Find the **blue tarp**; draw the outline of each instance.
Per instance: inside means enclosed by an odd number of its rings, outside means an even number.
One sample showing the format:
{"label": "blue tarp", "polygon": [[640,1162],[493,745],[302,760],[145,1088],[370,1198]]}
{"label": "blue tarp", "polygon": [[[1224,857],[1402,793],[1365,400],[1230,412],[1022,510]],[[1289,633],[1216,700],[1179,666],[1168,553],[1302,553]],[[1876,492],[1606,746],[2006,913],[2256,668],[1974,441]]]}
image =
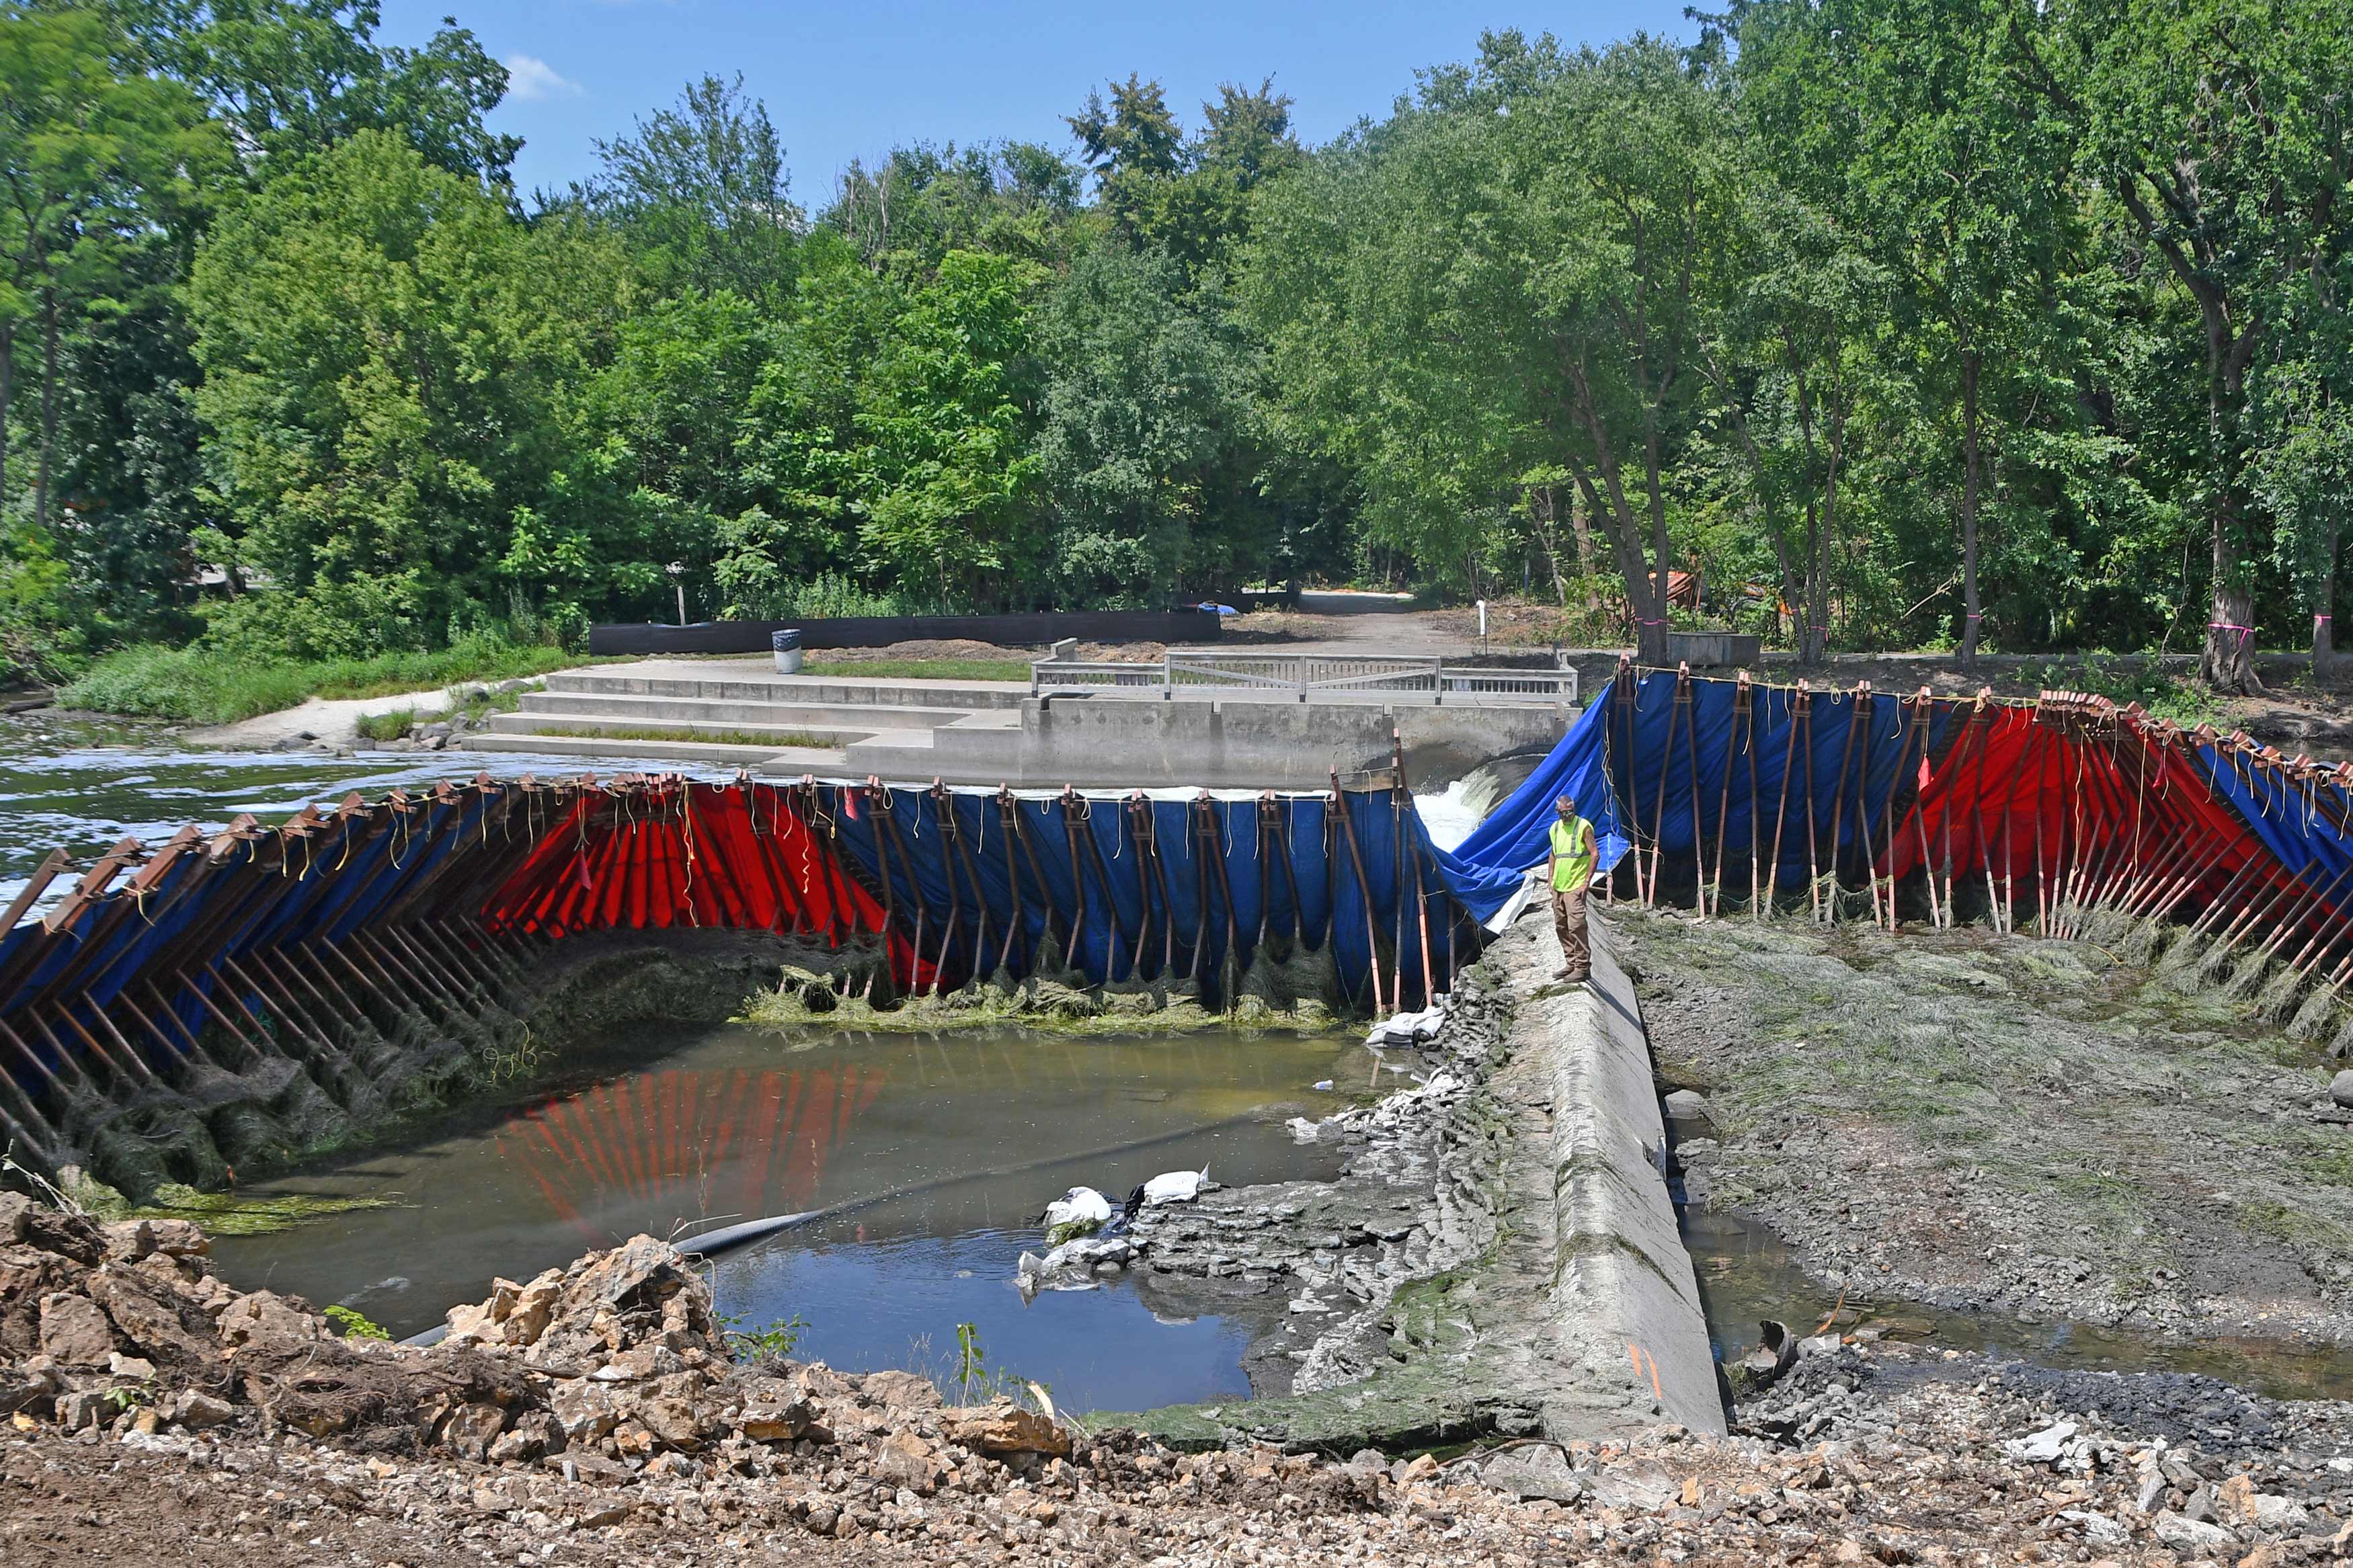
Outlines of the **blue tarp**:
{"label": "blue tarp", "polygon": [[1950,721],[1949,704],[1889,695],[1816,691],[1683,678],[1669,670],[1619,678],[1585,711],[1535,772],[1445,859],[1451,887],[1482,921],[1506,905],[1530,867],[1542,864],[1556,797],[1568,793],[1600,837],[1602,871],[1613,868],[1629,850],[1661,859],[1680,872],[1715,876],[1746,897],[1752,861],[1759,887],[1801,888],[1814,865],[1837,865],[1858,878],[1884,844],[1896,813],[1907,808],[1923,762],[1938,754]]}
{"label": "blue tarp", "polygon": [[1331,949],[1344,990],[1369,1003],[1376,951],[1385,1000],[1400,973],[1409,995],[1419,996],[1425,924],[1436,984],[1451,977],[1461,918],[1447,897],[1451,878],[1408,801],[1389,791],[1342,793],[1345,826],[1324,795],[1169,798],[1017,795],[892,787],[885,812],[865,804],[836,814],[837,843],[877,887],[888,885],[895,928],[913,940],[921,911],[920,961],[943,963],[953,978],[1008,968],[1025,974],[1046,942],[1056,943],[1050,970],[1066,958],[1092,983],[1193,979],[1211,999],[1221,999],[1228,956],[1243,971],[1264,944]]}

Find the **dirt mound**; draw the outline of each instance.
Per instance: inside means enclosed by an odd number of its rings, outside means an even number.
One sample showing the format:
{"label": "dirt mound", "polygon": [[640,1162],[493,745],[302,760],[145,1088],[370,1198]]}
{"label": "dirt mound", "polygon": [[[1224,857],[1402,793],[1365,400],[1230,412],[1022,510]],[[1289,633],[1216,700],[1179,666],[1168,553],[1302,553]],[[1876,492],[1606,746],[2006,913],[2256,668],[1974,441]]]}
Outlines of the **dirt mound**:
{"label": "dirt mound", "polygon": [[1069,1454],[1071,1431],[1007,1401],[949,1413],[929,1383],[903,1373],[850,1376],[787,1363],[742,1367],[730,1362],[707,1283],[674,1247],[644,1235],[521,1284],[498,1280],[489,1300],[452,1309],[444,1342],[418,1348],[340,1334],[335,1324],[298,1297],[234,1290],[207,1269],[208,1239],[186,1221],[100,1223],[0,1194],[0,1412],[56,1420],[69,1431],[155,1432],[248,1419],[266,1435],[289,1429],[376,1453],[448,1452],[470,1459],[533,1460],[561,1454],[575,1468],[693,1456],[727,1443],[865,1446],[914,1474],[951,1442],[964,1455],[1002,1459]]}

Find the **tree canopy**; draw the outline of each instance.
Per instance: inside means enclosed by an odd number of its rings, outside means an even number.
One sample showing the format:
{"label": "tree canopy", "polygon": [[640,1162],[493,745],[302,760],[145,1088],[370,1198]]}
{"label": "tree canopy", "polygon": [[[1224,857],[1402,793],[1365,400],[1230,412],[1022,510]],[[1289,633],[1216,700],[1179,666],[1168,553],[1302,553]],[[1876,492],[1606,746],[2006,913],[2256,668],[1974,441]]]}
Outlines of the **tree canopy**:
{"label": "tree canopy", "polygon": [[1141,68],[1072,106],[1067,143],[904,144],[803,195],[766,106],[715,74],[596,144],[594,177],[524,202],[509,180],[517,142],[489,129],[506,73],[455,20],[417,49],[381,46],[373,0],[0,0],[0,634],[18,661],[58,667],[116,641],[200,637],[290,655],[436,646],[461,635],[573,637],[591,620],[664,614],[674,564],[701,614],[1158,605],[1303,579],[1551,598],[1564,639],[1625,639],[1657,658],[1669,625],[1697,616],[1796,647],[2201,648],[2215,682],[2245,685],[2257,642],[2331,645],[2353,427],[2347,410],[2353,39],[2326,0],[1736,0],[1688,45],[1644,35],[1590,47],[1497,32],[1324,147],[1303,146],[1271,76],[1183,106]]}

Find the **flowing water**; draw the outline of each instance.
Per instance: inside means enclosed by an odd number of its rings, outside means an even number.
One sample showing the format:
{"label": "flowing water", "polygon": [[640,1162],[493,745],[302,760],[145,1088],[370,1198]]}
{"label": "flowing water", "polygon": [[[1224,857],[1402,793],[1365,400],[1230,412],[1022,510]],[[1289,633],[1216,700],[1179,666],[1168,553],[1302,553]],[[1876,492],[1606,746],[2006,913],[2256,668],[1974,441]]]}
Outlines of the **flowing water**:
{"label": "flowing water", "polygon": [[1045,1383],[1071,1408],[1131,1408],[1249,1392],[1240,1366],[1252,1325],[1230,1320],[1157,1321],[1125,1275],[1090,1291],[1045,1293],[1026,1303],[1013,1285],[1022,1250],[1046,1250],[1035,1221],[1048,1201],[1082,1184],[1119,1199],[1155,1173],[1191,1168],[1228,1185],[1331,1175],[1331,1155],[1292,1140],[1282,1119],[1341,1103],[1322,1079],[1365,1080],[1368,1053],[1351,1041],[1221,1035],[1084,1041],[1021,1032],[909,1037],[835,1033],[787,1037],[746,1028],[638,1026],[567,1056],[565,1079],[502,1106],[472,1108],[413,1131],[398,1145],[240,1188],[241,1195],[392,1199],[276,1235],[218,1237],[215,1265],[230,1282],[353,1306],[400,1336],[438,1323],[449,1305],[484,1298],[494,1276],[519,1279],[640,1232],[667,1237],[773,1215],[860,1205],[715,1261],[718,1309],[748,1331],[801,1320],[797,1354],[850,1370],[897,1366],[942,1374],[955,1356],[957,1324],[973,1324],[989,1363]]}
{"label": "flowing water", "polygon": [[[338,758],[329,754],[191,751],[97,725],[48,725],[36,729],[20,722],[0,726],[0,902],[11,898],[50,850],[62,847],[84,864],[127,836],[159,844],[188,823],[216,831],[242,813],[275,826],[312,803],[331,803],[353,791],[373,801],[397,785],[412,789],[443,780],[465,780],[485,770],[495,777],[578,773],[581,759],[513,753],[380,753]],[[68,884],[53,884],[53,898]]]}

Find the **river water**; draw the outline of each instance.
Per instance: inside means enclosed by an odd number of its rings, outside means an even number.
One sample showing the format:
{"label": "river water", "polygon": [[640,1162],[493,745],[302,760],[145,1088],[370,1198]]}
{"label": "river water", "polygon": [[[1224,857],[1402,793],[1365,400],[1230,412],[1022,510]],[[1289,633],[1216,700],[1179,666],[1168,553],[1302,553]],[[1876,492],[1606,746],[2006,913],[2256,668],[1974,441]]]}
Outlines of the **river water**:
{"label": "river water", "polygon": [[1227,1185],[1331,1175],[1331,1156],[1293,1140],[1281,1123],[1289,1113],[1327,1113],[1340,1100],[1313,1086],[1345,1070],[1360,1080],[1366,1052],[1352,1041],[1222,1035],[1078,1040],[1022,1031],[913,1037],[642,1025],[565,1054],[561,1078],[501,1104],[471,1106],[408,1131],[397,1143],[239,1188],[240,1196],[384,1200],[276,1234],[216,1238],[215,1267],[234,1284],[352,1306],[400,1336],[437,1324],[451,1304],[482,1299],[497,1276],[518,1280],[640,1233],[676,1237],[751,1218],[860,1205],[716,1260],[718,1309],[747,1331],[802,1320],[797,1353],[852,1370],[894,1365],[937,1371],[955,1351],[957,1324],[974,1324],[990,1362],[1045,1383],[1072,1408],[1132,1407],[1248,1392],[1240,1368],[1250,1325],[1220,1320],[1159,1323],[1124,1277],[1090,1292],[1047,1292],[1026,1303],[1014,1286],[1020,1252],[1046,1250],[1036,1222],[1046,1203],[1081,1184],[1119,1198],[1157,1173],[1200,1169]]}

